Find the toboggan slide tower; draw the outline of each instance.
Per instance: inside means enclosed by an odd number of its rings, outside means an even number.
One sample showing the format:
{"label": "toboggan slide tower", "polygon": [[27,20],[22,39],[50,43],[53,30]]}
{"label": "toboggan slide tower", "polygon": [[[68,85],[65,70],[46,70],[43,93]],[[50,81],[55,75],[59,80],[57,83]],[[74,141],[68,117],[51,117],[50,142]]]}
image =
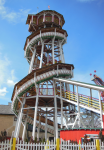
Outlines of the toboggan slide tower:
{"label": "toboggan slide tower", "polygon": [[[29,14],[26,22],[29,26],[29,32],[31,32],[31,35],[27,37],[26,42],[24,47],[25,57],[29,64],[29,68],[28,75],[25,77],[15,85],[12,96],[12,109],[17,117],[17,121],[14,133],[14,137],[17,138],[19,137],[20,127],[22,122],[24,127],[23,129],[22,140],[24,140],[26,128],[27,123],[32,125],[33,127],[32,135],[34,140],[36,136],[35,130],[38,126],[38,132],[37,136],[39,140],[39,134],[40,128],[45,131],[45,138],[47,141],[47,132],[52,133],[57,140],[58,136],[58,132],[60,128],[72,128],[70,129],[76,128],[80,128],[84,127],[84,129],[89,128],[94,128],[99,127],[104,128],[104,104],[101,100],[100,92],[103,91],[104,93],[104,87],[97,85],[89,84],[87,83],[70,80],[73,76],[74,65],[70,64],[65,64],[63,49],[63,45],[67,42],[67,32],[61,28],[65,22],[63,16],[55,11],[49,10],[45,10],[35,15]],[[78,87],[85,88],[89,90],[89,96],[83,95],[78,93]],[[92,90],[97,90],[99,97],[99,99],[93,98],[92,95]]]}
{"label": "toboggan slide tower", "polygon": [[[71,64],[65,64],[65,62],[63,50],[63,46],[66,42],[67,40],[67,36],[68,36],[66,31],[62,29],[62,27],[65,23],[64,19],[62,15],[55,11],[49,10],[45,10],[35,15],[33,14],[29,14],[26,22],[29,26],[29,32],[31,32],[31,35],[27,37],[24,48],[25,56],[29,64],[29,68],[28,75],[25,77],[15,85],[12,96],[12,109],[17,117],[18,115],[17,123],[15,128],[14,137],[18,138],[20,129],[21,122],[22,122],[24,126],[22,138],[24,141],[25,132],[27,123],[33,125],[33,130],[32,135],[34,140],[35,136],[35,130],[36,126],[45,130],[45,139],[47,139],[47,131],[53,134],[54,134],[54,136],[58,137],[58,130],[61,126],[57,122],[57,117],[60,117],[60,113],[61,107],[64,107],[63,112],[65,108],[69,103],[67,102],[63,103],[63,106],[61,106],[61,102],[60,99],[56,99],[55,95],[56,91],[55,90],[56,88],[60,88],[60,86],[55,87],[55,83],[53,80],[54,77],[60,77],[68,79],[73,77],[73,72],[74,66]],[[52,128],[47,127],[47,124],[51,126],[54,126],[53,131]],[[45,123],[45,126],[41,126],[43,125],[39,123],[41,122]],[[66,89],[69,90],[67,84],[65,84]],[[64,84],[62,84],[62,88],[64,91]],[[51,119],[48,118],[50,117]]]}

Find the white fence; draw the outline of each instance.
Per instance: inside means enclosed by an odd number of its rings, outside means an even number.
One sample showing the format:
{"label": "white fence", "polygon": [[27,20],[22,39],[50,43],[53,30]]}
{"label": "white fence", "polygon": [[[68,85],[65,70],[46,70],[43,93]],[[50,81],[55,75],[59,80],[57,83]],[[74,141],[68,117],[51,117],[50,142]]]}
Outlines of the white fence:
{"label": "white fence", "polygon": [[[55,140],[50,142],[50,141],[46,143],[45,142],[43,143],[38,143],[34,144],[36,143],[30,143],[32,144],[21,141],[19,141],[19,138],[18,141],[17,140],[15,150],[56,150],[56,144]],[[69,141],[65,141],[61,139],[60,144],[60,150],[96,150],[96,143],[94,142],[89,142],[91,143],[80,145],[82,144],[73,144]],[[0,150],[12,150],[12,144],[11,142],[13,141],[9,141],[10,140],[0,143]],[[104,150],[104,143],[102,142],[100,142],[100,150]]]}
{"label": "white fence", "polygon": [[8,141],[2,142],[0,144],[0,150],[11,150],[12,146],[11,141],[7,140]]}
{"label": "white fence", "polygon": [[100,150],[104,150],[104,142],[101,142],[100,140]]}
{"label": "white fence", "polygon": [[[61,139],[60,150],[96,150],[96,146],[94,142],[91,142],[86,144],[80,145],[82,144],[78,145],[80,144],[74,144],[70,143],[70,139],[69,141],[65,141]],[[104,149],[103,148],[103,150],[104,150]]]}
{"label": "white fence", "polygon": [[45,143],[38,143],[34,144],[36,143],[30,143],[32,144],[24,142],[20,141],[21,142],[18,141],[16,145],[17,150],[56,150],[56,145],[55,141],[53,142],[52,140],[50,143],[50,141],[47,143],[43,142]]}

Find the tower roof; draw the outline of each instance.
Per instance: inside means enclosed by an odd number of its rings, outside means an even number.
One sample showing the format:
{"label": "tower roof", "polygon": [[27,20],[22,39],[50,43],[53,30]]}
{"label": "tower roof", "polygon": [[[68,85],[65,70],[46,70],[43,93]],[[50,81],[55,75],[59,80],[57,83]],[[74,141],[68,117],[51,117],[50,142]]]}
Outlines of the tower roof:
{"label": "tower roof", "polygon": [[64,25],[65,21],[63,15],[62,15],[59,13],[53,10],[44,10],[36,14],[29,14],[28,15],[26,22],[26,24],[29,24],[31,19],[31,17],[32,15],[35,16],[39,16],[43,14],[44,13],[51,13],[57,15],[61,18],[62,22],[62,25]]}

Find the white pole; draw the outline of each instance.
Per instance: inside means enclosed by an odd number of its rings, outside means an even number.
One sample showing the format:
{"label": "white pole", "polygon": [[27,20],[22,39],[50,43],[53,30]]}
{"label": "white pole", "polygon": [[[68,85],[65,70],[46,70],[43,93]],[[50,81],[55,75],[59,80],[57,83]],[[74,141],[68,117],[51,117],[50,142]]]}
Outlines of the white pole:
{"label": "white pole", "polygon": [[29,71],[28,73],[30,74],[32,71],[33,66],[34,62],[34,60],[36,52],[36,48],[35,48],[32,56],[30,64]]}
{"label": "white pole", "polygon": [[47,140],[47,111],[48,109],[46,107],[46,112],[45,125],[45,140]]}
{"label": "white pole", "polygon": [[54,37],[52,40],[52,53],[53,65],[55,63],[54,60]]}
{"label": "white pole", "polygon": [[100,94],[100,91],[98,91],[99,96],[99,100],[100,112],[100,116],[101,124],[101,128],[103,128],[103,124],[102,115],[102,106]]}
{"label": "white pole", "polygon": [[79,128],[81,126],[80,123],[80,112],[79,101],[78,88],[78,86],[76,86],[77,99],[77,103],[78,111],[79,123]]}
{"label": "white pole", "polygon": [[48,82],[47,80],[46,86],[47,90],[46,88],[46,95],[48,95]]}
{"label": "white pole", "polygon": [[61,61],[63,64],[63,62],[62,49],[61,42],[59,40],[59,48],[61,56]]}
{"label": "white pole", "polygon": [[[49,66],[48,62],[49,64],[49,53],[47,51],[47,63]],[[47,46],[49,50],[49,45],[47,45]]]}
{"label": "white pole", "polygon": [[55,85],[55,81],[53,81],[53,86],[54,84],[53,88],[54,86],[54,99],[55,111],[55,126],[56,128],[55,127],[56,133],[56,140],[58,137],[58,131],[57,118],[57,101],[56,96]]}
{"label": "white pole", "polygon": [[63,63],[65,63],[64,52],[63,53],[63,49],[62,47],[62,51]]}
{"label": "white pole", "polygon": [[[55,134],[56,136],[55,131],[55,113],[54,114],[53,120],[54,128],[54,137],[56,137]],[[55,109],[54,107],[54,113],[55,111]]]}
{"label": "white pole", "polygon": [[44,45],[44,41],[42,41],[42,46],[41,53],[40,64],[39,68],[42,68],[42,64],[43,56]]}
{"label": "white pole", "polygon": [[16,136],[17,128],[20,117],[20,112],[19,112],[16,123],[14,134],[14,138]]}
{"label": "white pole", "polygon": [[60,57],[61,56],[60,49],[60,44],[59,46],[60,41],[58,39],[58,43],[57,41],[59,47],[58,50],[59,51],[58,53],[59,57],[58,55],[59,60],[61,60]]}
{"label": "white pole", "polygon": [[[43,95],[43,82],[41,85],[41,95]],[[40,93],[39,92],[39,94],[40,94]]]}
{"label": "white pole", "polygon": [[61,82],[60,83],[60,93],[61,105],[61,129],[63,126],[63,104],[62,95]]}
{"label": "white pole", "polygon": [[23,128],[22,141],[24,141],[26,129],[27,122],[27,118],[26,117],[25,123]]}
{"label": "white pole", "polygon": [[25,96],[22,104],[21,109],[19,116],[17,127],[14,137],[17,139],[19,135],[21,123],[22,121],[23,112],[22,108],[23,108],[26,100]]}
{"label": "white pole", "polygon": [[[91,112],[91,121],[92,119],[91,124],[92,128],[94,128],[94,115],[92,111]],[[91,104],[92,106],[92,89],[90,89],[90,94]]]}
{"label": "white pole", "polygon": [[33,141],[35,138],[35,134],[36,122],[37,115],[38,103],[38,96],[39,90],[39,86],[38,84],[37,93],[35,105],[34,117],[33,126],[33,133],[32,131]]}
{"label": "white pole", "polygon": [[37,136],[37,140],[39,141],[39,140],[40,134],[39,136],[40,132],[40,118],[41,116],[39,114],[39,123]]}

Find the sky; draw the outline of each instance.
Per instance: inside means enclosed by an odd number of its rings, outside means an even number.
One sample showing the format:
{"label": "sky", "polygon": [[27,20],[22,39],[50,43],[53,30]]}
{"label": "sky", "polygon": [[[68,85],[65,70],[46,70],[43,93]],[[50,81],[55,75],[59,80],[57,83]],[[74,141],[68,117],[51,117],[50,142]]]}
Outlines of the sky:
{"label": "sky", "polygon": [[[28,25],[26,25],[26,21],[28,14],[36,14],[38,6],[38,12],[48,9],[48,5],[50,5],[50,10],[54,10],[60,13],[64,16],[65,22],[63,29],[67,31],[68,35],[67,39],[67,43],[63,46],[64,52],[65,62],[69,64],[73,64],[75,68],[74,72],[74,76],[73,80],[95,84],[91,80],[90,73],[94,74],[94,70],[97,70],[96,74],[104,80],[104,60],[103,62],[104,56],[104,0],[50,0],[0,0],[0,104],[6,105],[11,102],[11,98],[14,86],[18,82],[28,74],[29,65],[24,57],[24,50],[23,50],[26,38],[31,34],[28,31]],[[96,97],[96,93],[93,95]]]}

